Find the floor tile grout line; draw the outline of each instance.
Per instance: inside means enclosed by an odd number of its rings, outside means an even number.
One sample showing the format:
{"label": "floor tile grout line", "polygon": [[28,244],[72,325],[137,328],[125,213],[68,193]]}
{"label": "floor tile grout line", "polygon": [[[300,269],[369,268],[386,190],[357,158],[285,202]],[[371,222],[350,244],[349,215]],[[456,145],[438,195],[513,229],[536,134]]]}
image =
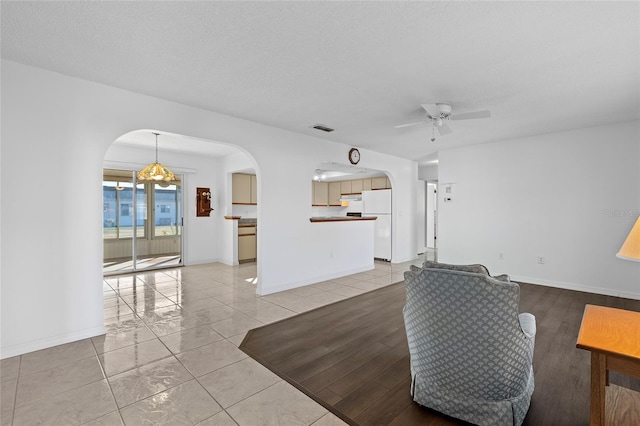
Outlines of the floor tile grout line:
{"label": "floor tile grout line", "polygon": [[121,421],[123,425],[127,424],[125,423],[114,393],[110,382],[105,370],[100,361],[99,355],[95,346],[93,339],[88,339],[90,340],[95,353],[97,358],[98,363],[100,367],[108,387],[111,394],[114,405],[115,406]]}
{"label": "floor tile grout line", "polygon": [[22,362],[22,355],[19,356],[18,364],[18,368],[16,380],[16,385],[14,391],[14,397],[12,409],[11,426],[15,421],[15,413],[17,405],[18,389],[20,382]]}
{"label": "floor tile grout line", "polygon": [[[225,408],[209,391],[200,381],[199,379],[214,372],[246,360],[248,359],[252,359],[251,357],[247,357],[232,363],[220,368],[204,374],[194,378],[198,383],[211,397],[220,407],[222,411],[224,411],[232,420],[238,424],[237,420],[228,412],[227,413],[227,408],[230,408],[231,406]],[[242,399],[242,401],[262,391],[262,390],[252,394]],[[263,389],[264,390],[267,388]]]}

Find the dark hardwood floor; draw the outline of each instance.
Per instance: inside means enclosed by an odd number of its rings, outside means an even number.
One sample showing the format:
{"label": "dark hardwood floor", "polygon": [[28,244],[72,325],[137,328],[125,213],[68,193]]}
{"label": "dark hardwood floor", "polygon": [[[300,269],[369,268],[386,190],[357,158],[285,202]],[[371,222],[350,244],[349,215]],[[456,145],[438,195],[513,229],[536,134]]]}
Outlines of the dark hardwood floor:
{"label": "dark hardwood floor", "polygon": [[[249,332],[240,347],[246,353],[295,386],[351,425],[455,425],[464,423],[415,404],[410,397],[409,357],[402,313],[406,293],[403,282],[308,312]],[[520,311],[534,314],[538,323],[534,356],[535,388],[525,425],[587,425],[589,421],[589,387],[590,353],[575,347],[585,303],[640,311],[640,301],[521,283]],[[611,372],[611,383],[640,391],[640,381]]]}

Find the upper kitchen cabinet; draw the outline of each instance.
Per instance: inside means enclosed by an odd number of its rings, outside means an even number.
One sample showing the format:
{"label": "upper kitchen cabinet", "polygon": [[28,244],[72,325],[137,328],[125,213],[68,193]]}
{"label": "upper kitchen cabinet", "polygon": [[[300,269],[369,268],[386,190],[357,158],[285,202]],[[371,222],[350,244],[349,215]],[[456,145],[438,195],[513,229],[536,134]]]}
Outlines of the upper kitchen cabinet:
{"label": "upper kitchen cabinet", "polygon": [[353,180],[349,182],[351,182],[351,194],[361,194],[363,189],[363,182],[362,178],[357,180]]}
{"label": "upper kitchen cabinet", "polygon": [[255,175],[240,173],[234,173],[232,176],[232,204],[257,205],[257,181]]}
{"label": "upper kitchen cabinet", "polygon": [[364,181],[368,181],[368,189],[371,189],[371,179],[357,179],[355,180],[341,181],[341,194],[346,195],[361,194],[364,188]]}
{"label": "upper kitchen cabinet", "polygon": [[345,195],[346,194],[351,194],[352,192],[352,181],[342,181],[340,182],[341,194]]}
{"label": "upper kitchen cabinet", "polygon": [[329,182],[329,206],[341,206],[341,182]]}
{"label": "upper kitchen cabinet", "polygon": [[366,179],[362,179],[363,186],[362,189],[364,191],[372,190],[372,179],[370,178],[364,178]]}
{"label": "upper kitchen cabinet", "polygon": [[375,177],[371,179],[371,188],[372,190],[383,189],[391,189],[390,181],[389,181],[388,177],[384,176],[385,177]]}
{"label": "upper kitchen cabinet", "polygon": [[315,206],[327,206],[329,203],[329,191],[328,193],[329,186],[328,182],[312,181],[312,194],[313,192],[312,205]]}
{"label": "upper kitchen cabinet", "polygon": [[250,196],[251,204],[257,204],[258,197],[257,196],[257,179],[256,175],[250,175],[251,177],[251,189]]}

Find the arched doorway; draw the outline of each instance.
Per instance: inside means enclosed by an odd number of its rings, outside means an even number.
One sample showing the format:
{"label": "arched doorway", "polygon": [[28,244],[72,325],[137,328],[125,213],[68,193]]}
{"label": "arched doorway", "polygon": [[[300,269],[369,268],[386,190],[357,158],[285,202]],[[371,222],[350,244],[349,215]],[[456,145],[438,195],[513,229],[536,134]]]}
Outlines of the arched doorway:
{"label": "arched doorway", "polygon": [[[232,243],[223,231],[225,217],[232,214],[230,188],[227,184],[227,171],[236,169],[238,164],[245,164],[257,169],[253,160],[244,150],[227,144],[154,130],[139,130],[123,134],[110,146],[105,155],[103,166],[103,274],[110,274],[213,262],[225,262],[226,258],[223,254]],[[154,132],[159,133],[158,144],[158,161],[171,169],[177,177],[174,181],[161,183],[136,181],[136,172],[156,159]],[[196,204],[197,190],[208,189],[212,211],[207,215],[198,214]]]}

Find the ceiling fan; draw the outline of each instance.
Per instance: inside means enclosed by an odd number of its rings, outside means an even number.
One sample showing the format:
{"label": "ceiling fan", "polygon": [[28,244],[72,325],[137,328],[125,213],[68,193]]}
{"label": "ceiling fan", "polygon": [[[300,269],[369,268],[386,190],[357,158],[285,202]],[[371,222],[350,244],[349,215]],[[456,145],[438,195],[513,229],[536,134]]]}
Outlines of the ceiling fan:
{"label": "ceiling fan", "polygon": [[437,103],[435,104],[421,104],[422,108],[426,111],[427,118],[416,122],[407,123],[394,126],[394,128],[401,128],[408,127],[425,123],[432,123],[432,136],[431,141],[435,141],[435,129],[437,128],[441,136],[453,133],[446,121],[453,121],[473,119],[488,118],[492,116],[489,110],[470,112],[452,115],[452,109],[451,105],[443,103]]}

